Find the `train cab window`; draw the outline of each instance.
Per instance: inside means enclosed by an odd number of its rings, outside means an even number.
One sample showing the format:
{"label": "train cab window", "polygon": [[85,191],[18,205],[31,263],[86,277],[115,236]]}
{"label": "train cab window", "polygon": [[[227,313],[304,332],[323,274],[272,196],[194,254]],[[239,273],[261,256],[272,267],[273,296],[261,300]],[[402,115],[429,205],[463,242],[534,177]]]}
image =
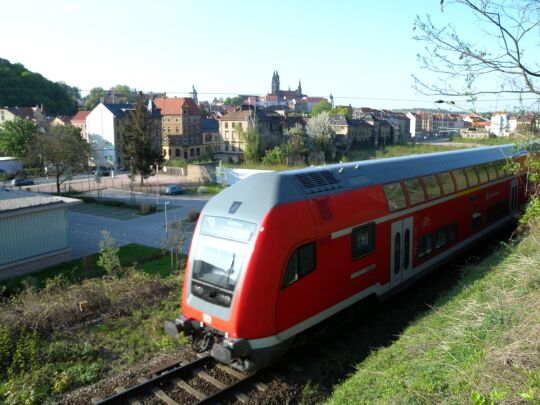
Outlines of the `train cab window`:
{"label": "train cab window", "polygon": [[293,253],[289,259],[285,273],[282,286],[284,288],[298,280],[311,272],[315,270],[316,265],[315,252],[315,243],[313,242],[298,247]]}
{"label": "train cab window", "polygon": [[387,199],[389,211],[394,211],[399,210],[405,208],[407,204],[405,195],[401,185],[398,181],[397,183],[392,183],[384,185],[383,189]]}
{"label": "train cab window", "polygon": [[435,249],[438,249],[444,247],[447,243],[447,228],[445,227],[438,230],[437,231],[435,235]]}
{"label": "train cab window", "polygon": [[488,174],[484,166],[476,166],[476,170],[478,174],[480,184],[483,184],[488,182],[489,181]]}
{"label": "train cab window", "polygon": [[425,185],[427,194],[428,195],[428,199],[432,199],[439,198],[441,195],[441,191],[440,186],[435,176],[434,175],[431,175],[423,177],[423,181]]}
{"label": "train cab window", "polygon": [[354,260],[373,252],[375,247],[375,224],[369,224],[353,229],[351,234],[352,244],[352,259]]}
{"label": "train cab window", "polygon": [[497,173],[494,163],[488,163],[484,165],[484,167],[487,172],[489,177],[489,181],[493,181],[497,179]]}
{"label": "train cab window", "polygon": [[417,178],[412,178],[414,179],[405,180],[405,184],[409,195],[409,200],[411,205],[416,205],[421,203],[426,200],[423,187],[421,181]]}
{"label": "train cab window", "polygon": [[421,258],[428,255],[432,252],[432,238],[431,234],[421,236],[420,240],[418,254],[418,258]]}
{"label": "train cab window", "polygon": [[473,212],[471,223],[471,228],[473,232],[480,230],[482,226],[482,218],[483,216],[481,212],[475,212],[474,214]]}
{"label": "train cab window", "polygon": [[452,243],[456,241],[457,239],[457,222],[454,222],[448,226],[448,236],[447,234],[448,243]]}
{"label": "train cab window", "polygon": [[445,172],[437,175],[437,176],[442,187],[443,195],[447,195],[451,194],[455,192],[455,188],[453,180],[451,175],[449,172]]}
{"label": "train cab window", "polygon": [[494,163],[498,176],[498,178],[501,178],[506,177],[506,162],[504,161],[498,161]]}
{"label": "train cab window", "polygon": [[467,177],[468,181],[469,187],[473,187],[478,185],[478,179],[476,171],[475,172],[474,167],[469,167],[465,169],[465,173]]}
{"label": "train cab window", "polygon": [[455,170],[451,171],[456,183],[457,191],[462,191],[468,188],[467,180],[463,171],[464,170]]}

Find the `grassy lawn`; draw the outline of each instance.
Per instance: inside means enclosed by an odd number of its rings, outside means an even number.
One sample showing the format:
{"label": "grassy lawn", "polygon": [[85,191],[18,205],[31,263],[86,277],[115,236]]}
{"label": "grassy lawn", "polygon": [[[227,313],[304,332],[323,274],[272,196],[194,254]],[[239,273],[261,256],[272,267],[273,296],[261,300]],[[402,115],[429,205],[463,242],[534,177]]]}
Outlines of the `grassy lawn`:
{"label": "grassy lawn", "polygon": [[383,150],[375,148],[362,148],[350,150],[347,155],[347,161],[351,162],[372,159],[386,158],[410,155],[419,154],[439,152],[452,151],[456,150],[456,147],[442,145],[424,144],[420,144],[408,143],[410,144],[394,145],[388,146]]}
{"label": "grassy lawn", "polygon": [[459,137],[452,137],[451,142],[461,143],[465,143],[482,144],[487,146],[492,145],[492,146],[499,145],[511,144],[525,141],[525,138],[513,137],[492,137],[480,139],[469,138]]}
{"label": "grassy lawn", "polygon": [[431,311],[426,312],[405,330],[398,340],[387,347],[373,350],[367,359],[357,365],[357,372],[336,388],[328,404],[365,404],[369,403],[460,404],[471,403],[479,405],[500,403],[540,403],[540,272],[540,252],[538,248],[540,241],[540,226],[536,226],[526,238],[507,247],[478,265],[465,269],[460,284],[440,299]]}
{"label": "grassy lawn", "polygon": [[[0,293],[3,289],[4,293],[12,294],[21,290],[25,284],[39,288],[43,287],[46,281],[60,275],[73,282],[80,281],[84,279],[102,276],[105,274],[104,270],[97,266],[97,261],[100,254],[96,254],[64,263],[48,268],[40,272],[16,278],[0,281]],[[119,258],[122,266],[129,266],[135,263],[142,264],[139,266],[143,271],[147,267],[152,269],[147,272],[152,273],[158,272],[156,264],[153,269],[148,261],[154,260],[158,261],[163,259],[163,255],[161,249],[146,246],[137,244],[129,244],[119,248]],[[169,269],[170,265],[166,267]]]}

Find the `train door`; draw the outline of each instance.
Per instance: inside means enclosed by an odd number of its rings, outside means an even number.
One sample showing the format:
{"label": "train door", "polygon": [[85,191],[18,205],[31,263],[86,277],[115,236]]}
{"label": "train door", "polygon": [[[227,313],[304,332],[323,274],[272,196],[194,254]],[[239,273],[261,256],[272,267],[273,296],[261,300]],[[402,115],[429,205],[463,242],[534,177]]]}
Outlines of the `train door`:
{"label": "train door", "polygon": [[517,210],[518,206],[518,180],[517,178],[512,180],[511,185],[511,193],[510,206],[510,210],[511,212],[515,212]]}
{"label": "train door", "polygon": [[409,217],[391,224],[391,271],[390,288],[394,288],[411,275],[412,263],[413,219],[413,217]]}

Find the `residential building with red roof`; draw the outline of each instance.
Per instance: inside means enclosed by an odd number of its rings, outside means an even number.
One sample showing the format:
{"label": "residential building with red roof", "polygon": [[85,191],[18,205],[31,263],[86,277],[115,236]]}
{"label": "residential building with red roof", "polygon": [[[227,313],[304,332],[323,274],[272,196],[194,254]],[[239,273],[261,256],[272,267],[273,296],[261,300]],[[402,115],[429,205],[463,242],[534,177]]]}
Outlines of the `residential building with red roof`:
{"label": "residential building with red roof", "polygon": [[87,117],[90,113],[90,111],[79,111],[71,118],[70,123],[71,125],[76,127],[79,128],[84,139],[88,141],[88,137],[86,119]]}

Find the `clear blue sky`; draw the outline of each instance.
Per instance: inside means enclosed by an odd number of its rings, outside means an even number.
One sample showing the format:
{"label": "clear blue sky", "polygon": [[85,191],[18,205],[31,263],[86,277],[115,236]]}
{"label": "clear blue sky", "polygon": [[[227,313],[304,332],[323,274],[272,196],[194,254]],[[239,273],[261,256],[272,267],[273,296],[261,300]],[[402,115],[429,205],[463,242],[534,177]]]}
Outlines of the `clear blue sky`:
{"label": "clear blue sky", "polygon": [[[3,1],[0,31],[2,42],[0,57],[20,63],[54,81],[62,81],[85,90],[98,86],[108,88],[117,84],[126,84],[139,90],[176,92],[181,97],[195,85],[202,99],[210,99],[214,96],[243,93],[265,94],[269,91],[273,69],[279,69],[282,89],[295,88],[300,78],[304,92],[311,96],[327,96],[332,92],[337,103],[378,108],[433,107],[434,97],[421,96],[412,89],[411,74],[423,75],[415,58],[425,45],[412,39],[415,16],[429,13],[435,20],[471,26],[474,21],[451,6],[441,14],[438,0],[337,0],[333,1],[265,0],[196,0],[156,0],[152,1],[126,0],[27,0],[23,1]],[[501,109],[512,102],[490,101],[484,108]]]}

